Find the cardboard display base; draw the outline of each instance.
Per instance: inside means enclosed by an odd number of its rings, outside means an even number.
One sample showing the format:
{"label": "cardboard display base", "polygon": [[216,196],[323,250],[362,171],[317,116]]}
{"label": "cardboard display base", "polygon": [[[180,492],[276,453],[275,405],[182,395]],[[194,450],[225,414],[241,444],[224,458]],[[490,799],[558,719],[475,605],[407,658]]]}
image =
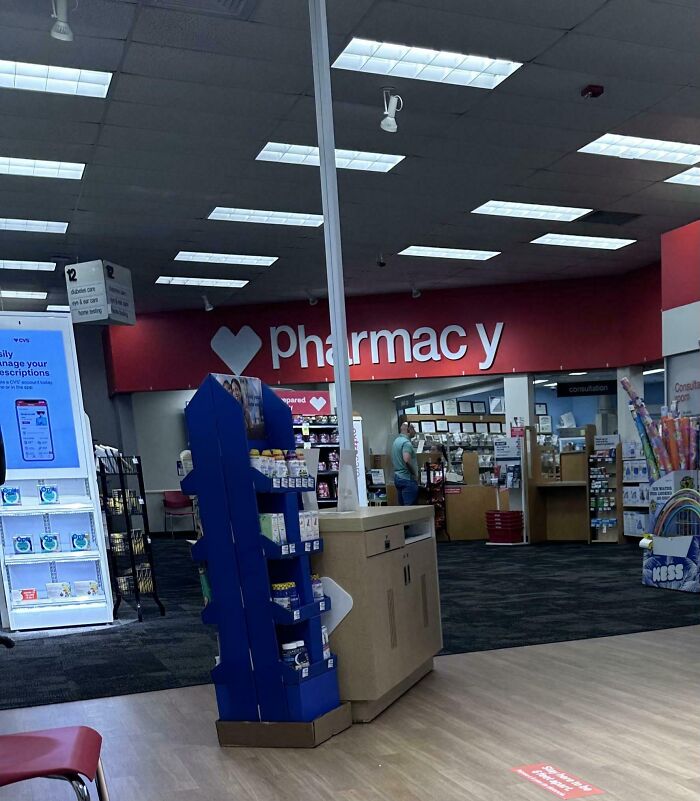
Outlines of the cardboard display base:
{"label": "cardboard display base", "polygon": [[350,703],[345,703],[311,722],[250,722],[217,720],[216,725],[220,746],[229,747],[311,748],[324,742],[333,736],[349,728],[352,724]]}
{"label": "cardboard display base", "polygon": [[425,676],[433,670],[433,661],[431,657],[403,680],[380,698],[369,701],[352,701],[352,721],[356,723],[369,723]]}

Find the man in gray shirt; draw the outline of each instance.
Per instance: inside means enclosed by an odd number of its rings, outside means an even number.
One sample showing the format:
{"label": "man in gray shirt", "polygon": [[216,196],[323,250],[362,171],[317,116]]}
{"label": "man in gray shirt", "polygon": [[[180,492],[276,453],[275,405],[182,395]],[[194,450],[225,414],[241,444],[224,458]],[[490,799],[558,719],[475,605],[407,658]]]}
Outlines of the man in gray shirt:
{"label": "man in gray shirt", "polygon": [[400,426],[400,433],[394,441],[392,447],[392,464],[394,472],[394,481],[397,491],[399,505],[411,506],[416,504],[419,489],[418,480],[418,470],[415,450],[410,439],[415,435],[415,429],[409,422],[403,422]]}

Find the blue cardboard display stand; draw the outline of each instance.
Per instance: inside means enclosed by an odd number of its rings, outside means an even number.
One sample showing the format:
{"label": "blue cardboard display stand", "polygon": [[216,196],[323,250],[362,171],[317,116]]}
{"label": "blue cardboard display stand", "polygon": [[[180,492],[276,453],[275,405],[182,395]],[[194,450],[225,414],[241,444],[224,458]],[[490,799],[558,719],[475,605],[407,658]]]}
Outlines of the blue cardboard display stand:
{"label": "blue cardboard display stand", "polygon": [[[330,607],[330,598],[314,602],[311,583],[309,553],[322,548],[320,540],[309,543],[301,540],[298,514],[301,508],[301,493],[310,489],[273,488],[271,481],[250,466],[249,449],[295,449],[290,408],[263,384],[262,399],[265,428],[265,440],[248,440],[242,406],[209,374],[187,407],[186,416],[194,469],[181,483],[184,493],[197,495],[204,535],[191,550],[195,561],[205,562],[213,598],[203,611],[203,622],[217,626],[221,661],[212,671],[221,721],[270,722],[312,722],[340,706],[335,656],[324,660],[320,615]],[[262,512],[284,513],[289,553],[262,536],[258,516]],[[280,643],[304,639],[311,661],[308,669],[296,670],[280,661]],[[295,581],[300,597],[300,610],[288,611],[271,600],[271,582]]]}

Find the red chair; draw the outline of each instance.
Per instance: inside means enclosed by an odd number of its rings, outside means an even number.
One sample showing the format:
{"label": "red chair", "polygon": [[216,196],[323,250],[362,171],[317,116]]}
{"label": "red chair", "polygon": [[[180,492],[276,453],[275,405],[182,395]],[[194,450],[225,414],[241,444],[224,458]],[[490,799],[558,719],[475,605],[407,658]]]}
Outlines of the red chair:
{"label": "red chair", "polygon": [[91,728],[79,726],[5,735],[0,736],[0,787],[35,778],[59,779],[70,783],[79,801],[90,801],[89,791],[83,777],[95,782],[99,801],[109,801],[100,755],[102,742],[100,734]]}
{"label": "red chair", "polygon": [[196,525],[193,501],[186,495],[180,491],[163,491],[163,501],[166,535],[168,532],[168,521],[170,518],[170,532],[173,538],[174,536],[173,518],[192,516],[192,530],[196,532]]}

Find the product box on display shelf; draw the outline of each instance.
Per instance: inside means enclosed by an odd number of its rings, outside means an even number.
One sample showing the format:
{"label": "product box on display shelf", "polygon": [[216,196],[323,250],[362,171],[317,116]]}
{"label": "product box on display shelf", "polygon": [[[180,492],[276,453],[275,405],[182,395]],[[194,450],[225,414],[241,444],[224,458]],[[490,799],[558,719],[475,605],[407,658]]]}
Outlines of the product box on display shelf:
{"label": "product box on display shelf", "polygon": [[325,614],[332,608],[321,577],[311,574],[309,554],[323,550],[318,531],[318,509],[304,508],[304,496],[317,490],[315,478],[309,474],[302,448],[297,452],[291,411],[273,391],[255,378],[209,375],[185,410],[195,469],[181,482],[184,493],[197,496],[205,535],[192,548],[193,558],[205,566],[212,599],[203,612],[203,622],[217,625],[220,657],[212,672],[220,715],[217,728],[221,745],[297,747],[314,746],[351,725],[349,708],[339,703],[336,656],[329,650]]}
{"label": "product box on display shelf", "polygon": [[72,327],[65,315],[0,313],[0,425],[5,443],[7,475],[5,484],[0,488],[0,575],[4,592],[0,595],[0,615],[4,626],[13,630],[39,629],[111,622],[112,604],[109,573],[88,421],[84,415]]}

